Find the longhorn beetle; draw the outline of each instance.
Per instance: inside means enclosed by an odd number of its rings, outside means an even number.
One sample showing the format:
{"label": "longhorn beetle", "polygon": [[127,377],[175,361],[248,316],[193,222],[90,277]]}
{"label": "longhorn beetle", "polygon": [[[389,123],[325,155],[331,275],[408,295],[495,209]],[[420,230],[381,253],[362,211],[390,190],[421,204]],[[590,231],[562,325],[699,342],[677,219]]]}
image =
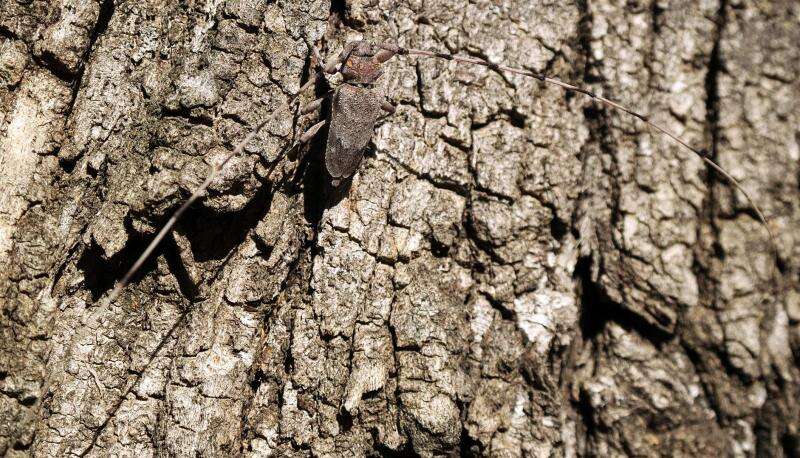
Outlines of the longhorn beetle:
{"label": "longhorn beetle", "polygon": [[[365,148],[371,139],[374,127],[382,111],[393,113],[395,108],[388,103],[373,85],[382,75],[381,65],[396,55],[443,59],[487,67],[493,70],[525,76],[559,87],[563,90],[582,94],[615,110],[620,111],[636,118],[698,156],[743,194],[768,232],[771,244],[775,248],[774,238],[764,214],[737,180],[711,159],[707,150],[695,148],[662,126],[651,121],[646,116],[580,86],[568,83],[534,71],[494,63],[478,58],[402,47],[388,43],[375,44],[368,41],[355,41],[347,44],[339,56],[324,64],[315,47],[311,46],[316,59],[316,72],[289,101],[290,106],[294,105],[300,95],[326,74],[340,74],[343,81],[333,92],[301,108],[301,114],[308,114],[320,107],[327,97],[332,97],[331,119],[319,121],[302,134],[295,147],[309,142],[326,123],[330,122],[325,154],[325,167],[334,187],[353,176],[361,162]],[[200,198],[218,174],[231,159],[241,153],[245,145],[257,135],[264,126],[274,119],[274,114],[255,126],[219,163],[212,165],[205,180],[175,212],[106,299],[109,304],[116,298],[190,205]]]}

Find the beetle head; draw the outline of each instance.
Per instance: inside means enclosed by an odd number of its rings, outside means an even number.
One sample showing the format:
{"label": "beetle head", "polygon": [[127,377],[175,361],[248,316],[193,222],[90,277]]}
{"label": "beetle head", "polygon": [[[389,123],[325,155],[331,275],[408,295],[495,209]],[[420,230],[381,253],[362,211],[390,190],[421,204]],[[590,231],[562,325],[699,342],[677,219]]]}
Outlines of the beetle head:
{"label": "beetle head", "polygon": [[367,41],[355,41],[347,44],[336,62],[326,66],[327,73],[341,73],[345,81],[356,84],[373,84],[383,73],[380,65],[385,62],[397,53],[385,46],[379,46]]}

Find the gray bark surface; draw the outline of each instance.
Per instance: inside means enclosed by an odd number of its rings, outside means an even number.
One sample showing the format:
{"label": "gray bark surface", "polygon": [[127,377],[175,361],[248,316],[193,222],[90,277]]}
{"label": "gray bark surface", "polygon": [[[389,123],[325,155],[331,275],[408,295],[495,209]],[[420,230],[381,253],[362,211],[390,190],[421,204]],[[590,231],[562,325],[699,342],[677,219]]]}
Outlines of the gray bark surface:
{"label": "gray bark surface", "polygon": [[[513,1],[313,0],[300,2],[249,0],[7,0],[0,3],[0,454],[11,456],[362,456],[366,455],[593,456],[800,456],[800,4],[792,0]],[[285,152],[314,119],[299,119],[287,102],[307,79],[311,60],[307,41],[331,56],[352,39],[362,38],[476,56],[574,81],[643,112],[710,154],[742,183],[769,216],[778,256],[744,198],[699,160],[632,118],[533,80],[451,62],[398,57],[387,63],[380,87],[399,108],[375,127],[373,145],[348,189],[337,193],[324,183],[324,137],[308,146],[300,163],[286,160]],[[249,129],[275,112],[280,114],[230,164],[114,304],[101,301],[175,209]]]}

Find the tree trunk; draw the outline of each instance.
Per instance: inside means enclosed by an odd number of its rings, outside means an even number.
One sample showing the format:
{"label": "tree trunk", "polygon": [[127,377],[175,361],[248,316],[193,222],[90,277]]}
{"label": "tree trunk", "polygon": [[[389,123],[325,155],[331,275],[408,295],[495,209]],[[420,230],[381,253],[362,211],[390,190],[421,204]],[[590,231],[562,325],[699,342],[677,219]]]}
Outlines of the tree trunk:
{"label": "tree trunk", "polygon": [[[105,455],[138,456],[314,455],[649,456],[798,456],[800,452],[800,184],[800,4],[793,0],[505,1],[318,0],[302,1],[8,0],[0,3],[0,396],[0,452],[10,456]],[[379,84],[398,112],[378,122],[368,153],[351,183],[339,192],[325,180],[323,132],[293,163],[286,152],[304,129],[316,122],[287,104],[312,70],[311,43],[329,57],[360,37],[418,48],[477,56],[575,81],[648,115],[694,145],[706,147],[764,209],[776,238],[777,254],[744,197],[687,152],[633,118],[539,81],[442,60],[398,56],[387,63]],[[115,303],[102,302],[158,230],[218,161],[256,124],[278,113],[185,216]],[[307,102],[329,90],[320,83],[301,98]]]}

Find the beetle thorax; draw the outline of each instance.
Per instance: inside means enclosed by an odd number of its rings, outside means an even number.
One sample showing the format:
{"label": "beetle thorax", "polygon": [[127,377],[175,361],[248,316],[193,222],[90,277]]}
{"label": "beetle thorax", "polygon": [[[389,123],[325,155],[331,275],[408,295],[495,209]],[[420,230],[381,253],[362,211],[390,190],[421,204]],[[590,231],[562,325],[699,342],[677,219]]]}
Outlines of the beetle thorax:
{"label": "beetle thorax", "polygon": [[355,42],[353,47],[343,60],[340,71],[345,81],[354,84],[370,84],[375,82],[382,74],[381,66],[382,62],[375,57],[379,50],[368,41]]}

